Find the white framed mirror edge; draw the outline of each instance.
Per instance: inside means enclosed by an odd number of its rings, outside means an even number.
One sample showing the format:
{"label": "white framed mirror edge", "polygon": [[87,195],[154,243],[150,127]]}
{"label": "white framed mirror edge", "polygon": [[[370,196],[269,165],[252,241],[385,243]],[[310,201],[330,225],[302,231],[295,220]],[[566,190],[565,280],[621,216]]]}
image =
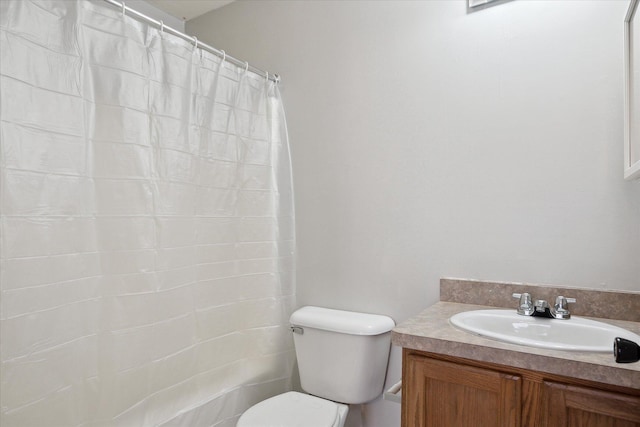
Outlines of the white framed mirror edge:
{"label": "white framed mirror edge", "polygon": [[634,17],[640,0],[631,0],[624,23],[624,83],[625,87],[624,94],[624,179],[629,180],[640,179],[640,160],[635,161],[632,165],[631,152],[631,134],[630,130],[631,124],[631,67],[632,63],[631,58],[631,22]]}

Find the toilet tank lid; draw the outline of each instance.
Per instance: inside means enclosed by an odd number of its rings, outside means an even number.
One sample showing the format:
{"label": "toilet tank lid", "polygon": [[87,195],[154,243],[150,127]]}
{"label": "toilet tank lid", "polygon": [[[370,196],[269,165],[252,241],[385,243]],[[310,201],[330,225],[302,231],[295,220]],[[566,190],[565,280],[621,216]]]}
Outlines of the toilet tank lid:
{"label": "toilet tank lid", "polygon": [[295,311],[290,318],[291,325],[313,328],[354,335],[378,335],[388,332],[395,326],[395,322],[389,316],[338,310],[312,306],[305,306]]}

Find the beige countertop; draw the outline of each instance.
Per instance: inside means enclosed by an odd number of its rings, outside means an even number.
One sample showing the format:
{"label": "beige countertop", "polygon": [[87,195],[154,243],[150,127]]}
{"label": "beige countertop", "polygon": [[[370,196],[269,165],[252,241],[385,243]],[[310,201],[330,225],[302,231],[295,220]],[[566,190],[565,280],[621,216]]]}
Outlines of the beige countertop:
{"label": "beige countertop", "polygon": [[[640,362],[621,364],[616,363],[613,356],[613,342],[611,353],[576,352],[542,349],[506,343],[468,333],[451,325],[448,319],[453,315],[464,311],[497,308],[496,307],[441,301],[395,327],[392,332],[392,344],[402,347],[481,361],[536,371],[560,375],[636,389],[640,389]],[[590,318],[621,327],[640,335],[640,322],[594,318]]]}

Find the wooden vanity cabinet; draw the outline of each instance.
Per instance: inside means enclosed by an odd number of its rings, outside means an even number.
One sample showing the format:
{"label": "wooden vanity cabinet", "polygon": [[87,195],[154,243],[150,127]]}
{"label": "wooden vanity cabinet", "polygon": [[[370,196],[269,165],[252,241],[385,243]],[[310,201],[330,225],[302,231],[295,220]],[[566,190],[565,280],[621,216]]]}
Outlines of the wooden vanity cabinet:
{"label": "wooden vanity cabinet", "polygon": [[500,427],[519,426],[521,418],[520,414],[521,408],[522,382],[520,377],[491,370],[434,359],[411,353],[406,359],[406,369],[403,373],[403,416],[403,426],[410,427],[445,426],[491,426]]}
{"label": "wooden vanity cabinet", "polygon": [[576,426],[585,427],[640,427],[640,398],[612,392],[603,391],[592,388],[569,385],[555,382],[545,381],[542,388],[542,394],[545,400],[545,408],[542,425],[552,427]]}
{"label": "wooden vanity cabinet", "polygon": [[535,372],[499,365],[404,349],[403,354],[402,427],[597,427],[640,427],[640,389],[622,389],[601,384]]}

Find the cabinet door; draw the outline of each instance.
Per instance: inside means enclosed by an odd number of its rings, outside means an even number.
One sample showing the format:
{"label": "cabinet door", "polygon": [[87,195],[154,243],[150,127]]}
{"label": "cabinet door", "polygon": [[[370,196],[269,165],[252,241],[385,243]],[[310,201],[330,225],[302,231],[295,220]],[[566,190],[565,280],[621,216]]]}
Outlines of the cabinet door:
{"label": "cabinet door", "polygon": [[408,427],[513,427],[520,426],[521,418],[521,377],[485,369],[456,364],[415,355],[408,355],[406,359],[403,398],[403,426]]}
{"label": "cabinet door", "polygon": [[584,387],[573,386],[552,382],[545,382],[543,388],[543,396],[546,408],[544,412],[545,423],[543,425],[547,427],[640,427],[640,397],[623,395],[615,393],[602,391]]}

